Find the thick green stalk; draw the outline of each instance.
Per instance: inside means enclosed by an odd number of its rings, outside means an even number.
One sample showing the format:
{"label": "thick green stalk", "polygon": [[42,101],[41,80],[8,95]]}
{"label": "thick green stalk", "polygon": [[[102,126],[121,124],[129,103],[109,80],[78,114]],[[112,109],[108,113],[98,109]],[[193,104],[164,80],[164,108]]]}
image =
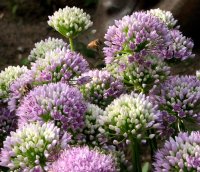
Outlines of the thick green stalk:
{"label": "thick green stalk", "polygon": [[132,158],[133,172],[142,172],[142,170],[140,158],[140,151],[139,144],[137,139],[131,138],[131,146]]}
{"label": "thick green stalk", "polygon": [[69,38],[70,47],[72,51],[74,51],[74,47],[73,40],[72,38]]}

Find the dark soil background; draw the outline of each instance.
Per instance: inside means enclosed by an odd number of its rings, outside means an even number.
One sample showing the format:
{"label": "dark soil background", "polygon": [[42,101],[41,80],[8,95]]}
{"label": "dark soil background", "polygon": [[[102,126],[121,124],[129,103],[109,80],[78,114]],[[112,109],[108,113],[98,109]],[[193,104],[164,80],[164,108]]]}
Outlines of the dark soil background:
{"label": "dark soil background", "polygon": [[[54,11],[67,5],[70,6],[76,6],[82,8],[92,16],[92,18],[99,17],[94,15],[98,5],[97,0],[32,0],[0,0],[0,70],[1,70],[10,65],[18,65],[27,64],[27,57],[34,46],[34,42],[35,43],[50,36],[54,37],[61,38],[60,34],[55,31],[47,24],[48,16],[53,14]],[[199,59],[200,49],[198,46],[193,50],[197,55],[193,60],[189,60],[183,63],[176,65],[173,69],[173,74],[194,74],[197,69],[200,69],[200,64]],[[81,39],[84,43],[79,40],[79,44],[77,44],[77,48],[82,51],[85,56],[92,57],[86,59],[95,67],[101,64],[99,57],[96,53],[90,50],[86,49],[86,44],[92,40],[95,36],[87,36],[91,34],[86,34],[81,37]],[[99,23],[100,26],[102,24],[98,21],[95,23]]]}

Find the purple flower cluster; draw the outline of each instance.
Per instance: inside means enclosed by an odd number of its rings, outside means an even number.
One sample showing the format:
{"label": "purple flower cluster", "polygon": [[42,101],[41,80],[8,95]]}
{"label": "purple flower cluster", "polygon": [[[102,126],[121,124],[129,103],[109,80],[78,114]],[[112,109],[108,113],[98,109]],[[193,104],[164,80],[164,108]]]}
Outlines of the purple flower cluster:
{"label": "purple flower cluster", "polygon": [[21,125],[27,122],[31,122],[38,121],[45,122],[52,121],[58,126],[65,130],[73,132],[83,128],[84,122],[84,115],[86,111],[86,105],[80,92],[77,88],[71,87],[66,84],[62,83],[51,83],[46,85],[36,87],[35,89],[31,90],[29,94],[24,98],[16,112],[16,114],[19,118],[19,124]]}
{"label": "purple flower cluster", "polygon": [[3,145],[3,142],[8,135],[9,135],[11,131],[15,131],[17,127],[17,119],[16,115],[12,112],[10,112],[7,108],[3,107],[0,107],[0,149]]}
{"label": "purple flower cluster", "polygon": [[104,108],[113,100],[117,97],[121,95],[124,91],[124,87],[121,81],[117,79],[114,78],[110,73],[106,71],[94,70],[92,72],[92,70],[88,72],[82,74],[81,77],[89,77],[92,79],[88,82],[80,86],[80,89],[84,96],[86,100],[87,100],[91,103],[98,105],[103,108]]}
{"label": "purple flower cluster", "polygon": [[60,129],[51,123],[47,123],[41,124],[38,122],[36,123],[26,124],[18,129],[14,132],[11,132],[10,136],[8,136],[4,142],[3,148],[1,149],[0,160],[0,165],[5,167],[9,167],[10,171],[20,171],[33,172],[38,170],[41,172],[48,171],[49,165],[51,165],[52,158],[54,158],[62,150],[68,148],[68,144],[71,139],[71,135],[66,132],[61,136]]}
{"label": "purple flower cluster", "polygon": [[175,139],[171,138],[167,141],[165,143],[164,147],[157,152],[155,156],[155,163],[153,164],[155,169],[154,171],[157,172],[166,171],[164,172],[173,171],[200,171],[200,132],[192,132],[191,134],[185,133],[179,133],[175,138]]}
{"label": "purple flower cluster", "polygon": [[104,53],[106,57],[105,60],[106,64],[110,63],[116,58],[122,54],[129,54],[134,55],[135,60],[139,59],[143,56],[148,53],[155,54],[163,57],[163,51],[166,50],[167,45],[170,43],[170,36],[169,31],[166,25],[154,16],[146,12],[136,12],[131,15],[123,17],[121,20],[115,21],[115,25],[110,26],[105,36],[106,41],[105,42],[106,46],[104,49]]}
{"label": "purple flower cluster", "polygon": [[53,163],[50,171],[55,172],[117,172],[118,170],[117,164],[115,158],[114,159],[112,155],[106,155],[96,150],[90,150],[89,147],[73,147],[64,151],[63,151],[58,160]]}
{"label": "purple flower cluster", "polygon": [[158,122],[162,124],[161,125],[160,131],[162,135],[167,136],[171,135],[178,132],[180,130],[184,130],[185,126],[184,123],[193,121],[191,122],[199,123],[200,121],[200,114],[197,107],[200,100],[200,81],[194,76],[174,76],[161,85],[160,87],[153,91],[151,97],[153,101],[157,104],[159,104],[159,107],[161,111]]}

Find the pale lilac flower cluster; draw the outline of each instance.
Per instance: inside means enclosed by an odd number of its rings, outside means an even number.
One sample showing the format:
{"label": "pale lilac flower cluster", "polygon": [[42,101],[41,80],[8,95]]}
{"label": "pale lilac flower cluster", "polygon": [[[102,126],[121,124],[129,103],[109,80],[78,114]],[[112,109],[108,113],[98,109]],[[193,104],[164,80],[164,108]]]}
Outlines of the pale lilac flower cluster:
{"label": "pale lilac flower cluster", "polygon": [[3,142],[8,135],[9,135],[11,131],[15,131],[17,127],[17,119],[16,115],[12,112],[10,112],[7,108],[3,107],[0,107],[0,149],[3,145]]}
{"label": "pale lilac flower cluster", "polygon": [[147,56],[146,58],[147,62],[143,63],[136,63],[138,62],[130,63],[132,56],[126,57],[128,56],[123,56],[125,57],[121,57],[120,61],[116,60],[114,60],[111,64],[107,64],[105,69],[111,73],[114,77],[118,78],[123,82],[126,87],[127,90],[133,90],[141,92],[146,93],[153,87],[154,87],[159,83],[167,79],[170,73],[170,69],[164,61],[155,57],[156,56]]}
{"label": "pale lilac flower cluster", "polygon": [[144,137],[149,137],[151,138],[155,136],[153,135],[146,136],[146,131],[149,129],[158,126],[153,122],[156,120],[157,116],[157,107],[153,105],[150,101],[149,97],[147,97],[143,94],[139,94],[133,93],[130,95],[125,94],[116,99],[109,105],[107,107],[105,110],[105,114],[101,117],[100,121],[101,127],[99,130],[103,135],[108,135],[106,136],[111,137],[115,136],[113,142],[114,144],[122,141],[122,140],[128,143],[129,141],[133,139],[137,139],[141,140],[146,138]]}
{"label": "pale lilac flower cluster", "polygon": [[175,138],[175,139],[171,138],[167,141],[165,143],[164,147],[157,152],[155,156],[155,162],[153,165],[155,169],[154,171],[157,172],[166,171],[164,172],[173,171],[193,171],[197,172],[200,171],[200,133],[199,131],[197,132],[192,132],[191,134],[185,133],[179,133]]}
{"label": "pale lilac flower cluster", "polygon": [[16,114],[19,118],[19,124],[21,125],[27,122],[32,122],[37,121],[46,122],[51,121],[64,130],[68,130],[69,131],[74,132],[83,128],[84,124],[84,115],[86,111],[86,105],[80,92],[77,88],[68,86],[67,84],[61,83],[52,83],[45,85],[36,87],[35,89],[31,90],[29,94],[24,98],[16,112]]}
{"label": "pale lilac flower cluster", "polygon": [[115,25],[110,26],[105,36],[106,42],[105,40],[106,47],[104,47],[105,60],[106,64],[110,63],[116,58],[120,58],[121,54],[126,54],[134,56],[134,61],[138,60],[148,53],[155,54],[164,58],[162,54],[167,54],[165,53],[167,45],[170,43],[170,36],[169,31],[166,25],[154,16],[146,12],[136,12],[131,15],[123,17],[121,20],[115,21]]}
{"label": "pale lilac flower cluster", "polygon": [[28,171],[33,172],[39,170],[42,172],[47,171],[52,162],[52,158],[57,154],[58,156],[59,151],[68,147],[68,143],[71,137],[67,132],[62,136],[60,136],[60,129],[51,123],[45,123],[41,125],[38,121],[37,123],[26,124],[18,129],[14,132],[11,132],[10,136],[8,136],[4,142],[4,146],[1,150],[0,159],[0,165],[2,166],[9,167],[10,170],[15,171]]}
{"label": "pale lilac flower cluster", "polygon": [[158,18],[167,25],[169,29],[175,28],[176,24],[177,24],[177,20],[175,19],[170,11],[165,11],[158,8],[159,9],[152,9],[148,11],[147,12],[154,16]]}
{"label": "pale lilac flower cluster", "polygon": [[106,71],[96,70],[92,70],[88,72],[82,74],[81,77],[89,77],[92,79],[88,82],[80,86],[80,89],[84,96],[86,100],[103,108],[104,108],[113,100],[117,97],[121,95],[124,91],[124,87],[122,83],[119,79],[114,78],[110,73]]}
{"label": "pale lilac flower cluster", "polygon": [[62,152],[60,156],[57,161],[55,161],[52,165],[51,172],[115,172],[119,171],[118,166],[115,159],[112,155],[107,155],[100,152],[96,150],[92,150],[88,147],[87,146],[83,147],[73,147]]}
{"label": "pale lilac flower cluster", "polygon": [[161,110],[161,113],[158,120],[161,125],[160,131],[163,136],[168,136],[178,132],[180,130],[185,130],[186,125],[185,127],[184,123],[193,121],[195,123],[199,123],[200,121],[200,114],[198,110],[198,106],[200,99],[200,81],[194,76],[176,76],[172,77],[160,86],[160,88],[155,89],[152,93],[151,97],[154,102],[159,105],[159,109]]}
{"label": "pale lilac flower cluster", "polygon": [[62,48],[67,47],[67,43],[65,43],[62,39],[58,39],[49,37],[48,39],[42,40],[39,42],[35,43],[35,47],[31,50],[29,57],[28,55],[28,60],[30,61],[34,61],[40,58],[45,58],[45,54],[49,51],[52,51],[58,48]]}
{"label": "pale lilac flower cluster", "polygon": [[19,77],[28,70],[27,67],[23,66],[22,67],[18,66],[10,66],[4,69],[4,70],[0,72],[0,103],[1,101],[6,102],[8,101],[9,93],[9,88],[12,83]]}
{"label": "pale lilac flower cluster", "polygon": [[64,36],[68,38],[74,38],[80,34],[82,32],[86,30],[90,27],[91,27],[93,23],[92,23],[90,19],[90,15],[86,14],[83,10],[76,7],[71,7],[73,8],[67,7],[63,8],[65,9],[60,9],[57,11],[51,16],[49,16],[49,19],[48,24]]}

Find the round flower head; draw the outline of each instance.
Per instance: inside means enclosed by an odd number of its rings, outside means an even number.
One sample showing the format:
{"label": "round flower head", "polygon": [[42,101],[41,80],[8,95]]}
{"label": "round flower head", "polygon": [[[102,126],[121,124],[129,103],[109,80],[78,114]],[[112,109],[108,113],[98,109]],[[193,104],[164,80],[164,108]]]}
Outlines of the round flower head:
{"label": "round flower head", "polygon": [[2,71],[1,70],[0,77],[0,101],[5,101],[3,102],[7,101],[7,100],[9,96],[9,88],[12,83],[19,77],[28,70],[27,69],[25,66],[21,67],[17,66],[9,66],[9,67]]}
{"label": "round flower head", "polygon": [[157,152],[155,156],[155,162],[153,165],[155,169],[154,171],[157,172],[161,172],[161,171],[165,172],[172,171],[181,171],[179,172],[185,171],[189,172],[190,171],[199,172],[200,170],[200,133],[199,131],[197,132],[192,132],[191,134],[185,133],[179,133],[175,138],[175,139],[171,138],[167,141],[165,143],[164,147],[158,151]]}
{"label": "round flower head", "polygon": [[23,76],[18,79],[12,84],[10,89],[11,95],[9,105],[10,103],[10,107],[13,111],[15,109],[18,102],[25,94],[24,92],[27,92],[27,86],[29,88],[28,89],[33,88],[38,85],[41,85],[54,82],[60,82],[60,81],[65,83],[72,84],[78,84],[78,80],[77,83],[76,83],[75,79],[83,73],[88,71],[89,69],[89,65],[87,62],[81,55],[71,51],[64,48],[62,49],[56,49],[50,52],[47,52],[44,59],[39,58],[41,59],[36,60],[36,62],[32,64],[30,71],[28,72]]}
{"label": "round flower head", "polygon": [[197,71],[196,72],[196,76],[200,81],[200,70],[199,70]]}
{"label": "round flower head", "polygon": [[28,57],[29,61],[34,61],[40,58],[45,58],[45,56],[46,52],[54,50],[57,48],[62,48],[67,47],[67,44],[61,39],[57,39],[49,37],[48,39],[42,40],[39,42],[35,43],[35,48],[32,49],[29,56]]}
{"label": "round flower head", "polygon": [[53,172],[116,172],[120,170],[118,170],[115,158],[111,155],[106,155],[96,150],[90,150],[89,147],[73,147],[64,151],[63,151],[58,160],[53,163],[50,171]]}
{"label": "round flower head", "polygon": [[120,58],[122,54],[133,55],[141,58],[143,56],[148,53],[155,54],[162,57],[166,50],[168,43],[170,43],[170,39],[169,30],[166,25],[157,18],[156,17],[145,12],[136,12],[129,16],[124,16],[121,20],[115,21],[115,25],[110,26],[105,36],[105,42],[106,46],[103,50],[106,57],[105,60],[106,64],[111,63],[115,58]]}
{"label": "round flower head", "polygon": [[11,112],[6,108],[2,107],[0,107],[0,149],[3,145],[3,141],[5,140],[6,136],[8,136],[12,130],[13,132],[17,127],[17,118],[15,114]]}
{"label": "round flower head", "polygon": [[141,94],[137,94],[133,93],[130,95],[126,95],[128,94],[122,95],[116,99],[109,105],[107,107],[105,110],[105,114],[101,117],[100,121],[101,127],[99,130],[101,133],[109,137],[111,137],[115,136],[116,141],[120,141],[126,139],[127,141],[131,139],[131,138],[138,139],[145,139],[146,130],[150,129],[150,127],[155,127],[154,122],[156,118],[156,106],[155,106],[150,102],[149,97],[145,97],[145,95],[140,93]]}
{"label": "round flower head", "polygon": [[161,113],[159,116],[158,121],[161,125],[160,127],[160,131],[163,136],[168,136],[174,134],[175,134],[180,130],[185,130],[186,125],[185,124],[189,122],[199,123],[200,121],[200,114],[198,109],[198,105],[200,100],[200,81],[194,76],[174,76],[161,85],[157,90],[152,91],[151,96],[152,100],[157,104],[158,104],[161,111]]}
{"label": "round flower head", "polygon": [[175,20],[171,12],[169,11],[165,11],[158,8],[159,9],[152,9],[147,12],[154,16],[158,18],[167,25],[169,29],[170,29],[174,28],[177,23],[177,20]]}
{"label": "round flower head", "polygon": [[49,19],[48,24],[64,36],[69,38],[73,38],[77,36],[82,32],[86,30],[90,27],[91,27],[93,23],[91,22],[90,18],[91,17],[87,14],[81,9],[75,7],[69,8],[71,7],[65,7],[64,9],[60,9],[53,14],[53,16],[49,16]]}
{"label": "round flower head", "polygon": [[40,83],[59,82],[59,81],[69,83],[69,82],[74,80],[74,78],[79,76],[83,73],[88,71],[89,69],[89,65],[85,59],[81,55],[64,48],[62,49],[57,49],[53,51],[47,53],[44,59],[39,59],[34,63],[32,65],[31,70],[34,71],[34,75],[35,73],[34,79],[35,85],[40,85]]}
{"label": "round flower head", "polygon": [[67,144],[70,140],[70,136],[67,132],[61,138],[60,133],[60,129],[55,126],[51,123],[45,123],[41,125],[38,121],[37,123],[27,124],[16,130],[16,132],[11,132],[11,135],[7,137],[1,150],[0,161],[0,165],[7,167],[12,171],[33,171],[37,169],[41,169],[48,170],[48,166],[51,164],[53,156],[58,155],[60,150],[67,148]]}
{"label": "round flower head", "polygon": [[192,54],[192,50],[194,45],[193,41],[189,38],[187,38],[184,36],[182,34],[179,30],[173,29],[175,30],[170,30],[171,40],[171,42],[168,49],[166,53],[168,53],[165,55],[169,58],[166,59],[169,60],[173,58],[179,60],[185,60],[189,58],[192,58],[196,55]]}
{"label": "round flower head", "polygon": [[107,64],[106,66],[106,70],[110,72],[114,77],[118,78],[123,82],[127,89],[128,90],[132,90],[147,93],[151,88],[155,86],[160,82],[164,81],[168,76],[170,73],[170,69],[164,61],[155,57],[156,56],[147,56],[146,58],[146,62],[142,61],[143,62],[132,62],[132,56],[126,57],[128,56],[120,57],[120,61],[116,60],[114,60],[111,64]]}
{"label": "round flower head", "polygon": [[122,83],[120,80],[116,79],[110,75],[110,73],[106,71],[94,70],[82,74],[81,77],[85,77],[88,76],[92,79],[89,82],[80,86],[80,89],[83,94],[85,98],[85,99],[94,104],[98,105],[103,108],[104,108],[113,100],[124,92],[124,88]]}
{"label": "round flower head", "polygon": [[52,121],[58,126],[65,130],[69,130],[74,133],[75,131],[83,128],[84,122],[84,114],[86,110],[86,105],[80,92],[77,88],[71,87],[66,84],[62,83],[51,83],[46,85],[36,87],[35,89],[31,90],[29,94],[24,98],[16,112],[16,114],[19,118],[19,125],[23,124],[27,122],[39,121],[44,122]]}

